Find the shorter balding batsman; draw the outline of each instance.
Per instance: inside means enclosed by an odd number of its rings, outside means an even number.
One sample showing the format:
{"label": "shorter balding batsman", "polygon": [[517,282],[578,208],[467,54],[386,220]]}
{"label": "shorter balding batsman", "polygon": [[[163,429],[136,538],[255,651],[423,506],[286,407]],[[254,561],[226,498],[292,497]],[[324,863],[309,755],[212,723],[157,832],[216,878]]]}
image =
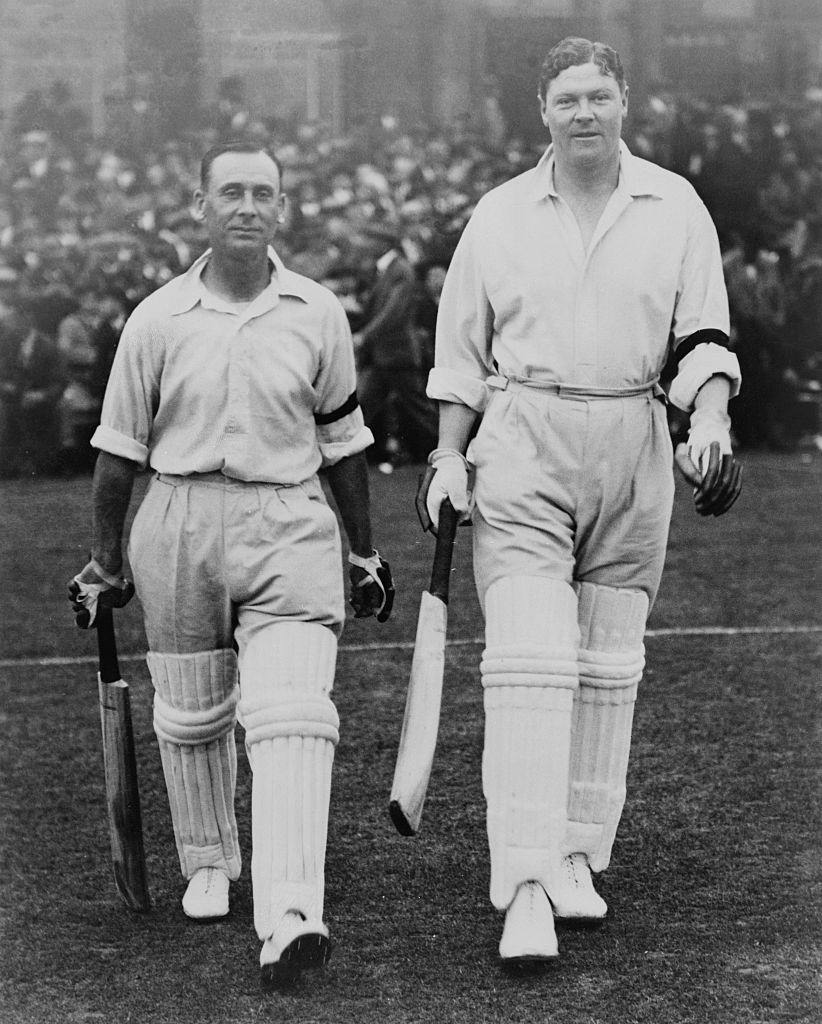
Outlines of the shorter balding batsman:
{"label": "shorter balding batsman", "polygon": [[271,245],[284,210],[279,167],[275,157],[253,146],[232,143],[211,149],[203,159],[194,209],[207,228],[210,247],[188,270],[140,303],[123,330],[92,445],[100,450],[93,480],[93,557],[69,586],[79,625],[92,625],[98,603],[122,604],[131,589],[121,575],[124,522],[137,471],[149,466],[154,475],[131,529],[128,553],[144,615],[154,690],[154,726],[162,759],[181,870],[188,884],[181,906],[191,919],[215,919],[228,914],[230,882],[239,878],[241,862],[234,808],[236,772],[235,723],[240,717],[252,773],[252,884],[263,983],[278,983],[328,959],[329,933],[323,919],[325,856],[332,766],[340,722],[331,697],[337,646],[345,615],[339,529],[317,474],[324,469],[348,538],[352,605],[357,616],[387,619],[394,593],[388,566],[372,546],[365,448],[373,441],[357,402],[353,349],[345,311],[330,291],[285,268]]}
{"label": "shorter balding batsman", "polygon": [[[444,497],[466,514],[469,472],[474,470],[473,552],[476,583],[485,618],[486,644],[480,667],[485,711],[483,774],[491,868],[491,901],[506,916],[499,951],[504,961],[549,960],[559,953],[553,920],[601,921],[607,910],[591,876],[607,868],[623,807],[634,704],[644,665],[643,635],[662,571],[673,499],[672,446],[659,376],[671,353],[679,364],[669,400],[691,415],[688,441],[677,447],[676,462],[693,488],[697,513],[718,516],[730,508],[740,491],[740,469],[732,455],[727,402],[739,390],[739,366],[728,345],[729,321],[718,239],[708,212],[687,180],[631,154],[620,138],[629,93],[620,59],[612,47],[568,37],[548,53],[538,86],[540,113],[553,141],[536,167],[483,196],[458,243],[442,292],[428,396],[439,401],[439,438],[423,486],[432,523]],[[468,441],[479,413],[483,420],[469,450]]]}

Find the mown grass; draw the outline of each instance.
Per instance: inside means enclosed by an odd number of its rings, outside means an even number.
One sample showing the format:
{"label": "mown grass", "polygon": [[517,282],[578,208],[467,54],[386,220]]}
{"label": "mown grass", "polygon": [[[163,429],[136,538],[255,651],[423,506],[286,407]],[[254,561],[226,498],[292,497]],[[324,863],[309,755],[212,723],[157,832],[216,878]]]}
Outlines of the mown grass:
{"label": "mown grass", "polygon": [[[239,821],[246,862],[225,923],[198,927],[186,922],[178,906],[182,892],[150,717],[150,684],[143,663],[129,661],[153,912],[143,917],[125,911],[113,892],[102,798],[99,732],[93,664],[9,664],[0,671],[0,942],[0,1021],[16,1024],[129,1021],[141,1024],[277,1021],[380,1024],[551,1021],[558,1024],[815,1023],[821,1018],[822,885],[820,811],[820,633],[649,638],[648,668],[637,713],[628,802],[613,862],[599,886],[612,908],[608,922],[596,931],[562,931],[560,962],[545,973],[508,974],[496,962],[500,920],[487,901],[488,870],[480,778],[481,696],[477,682],[478,645],[450,647],[440,740],[421,833],[410,841],[395,834],[386,811],[411,652],[403,647],[362,651],[359,644],[410,641],[431,548],[409,511],[416,472],[372,479],[378,542],[393,563],[401,586],[396,617],[383,628],[351,620],[343,639],[335,694],[343,725],[336,763],[328,853],[327,917],[338,945],[326,972],[285,995],[263,995],[259,986],[248,867],[250,778],[240,743]],[[677,496],[667,573],[651,627],[812,625],[821,622],[818,513],[822,460],[750,455],[746,495],[728,518],[704,523],[692,513],[684,489]],[[64,584],[85,558],[89,481],[8,483],[2,495],[4,576],[14,593],[4,612],[4,659],[92,654],[93,638],[73,630]],[[472,639],[482,632],[469,572],[470,530],[460,531],[449,625],[451,637]],[[122,651],[138,652],[144,643],[136,605],[117,616]]]}

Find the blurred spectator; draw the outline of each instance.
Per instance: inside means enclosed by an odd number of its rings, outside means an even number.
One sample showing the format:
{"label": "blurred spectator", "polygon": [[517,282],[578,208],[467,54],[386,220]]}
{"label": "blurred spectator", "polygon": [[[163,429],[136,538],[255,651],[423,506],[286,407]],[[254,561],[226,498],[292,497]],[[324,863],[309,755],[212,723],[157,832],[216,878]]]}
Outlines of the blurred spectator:
{"label": "blurred spectator", "polygon": [[235,137],[242,134],[248,126],[251,120],[251,116],[245,96],[245,88],[242,78],[237,76],[228,76],[219,81],[217,98],[209,118],[219,137]]}
{"label": "blurred spectator", "polygon": [[38,89],[30,90],[17,107],[13,121],[13,131],[16,136],[23,136],[35,132],[46,133],[60,141],[67,149],[79,152],[88,142],[87,135],[89,124],[88,115],[75,102],[72,90],[67,82],[59,80],[52,83],[45,91]]}
{"label": "blurred spectator", "polygon": [[417,280],[413,269],[403,254],[396,230],[384,224],[376,223],[363,229],[374,246],[374,282],[363,311],[364,323],[354,338],[359,374],[358,391],[366,425],[373,431],[376,443],[371,454],[382,470],[390,472],[394,465],[409,459],[421,462],[436,445],[437,421],[436,405],[424,394],[429,366],[413,329],[418,297]]}
{"label": "blurred spectator", "polygon": [[733,343],[745,381],[745,394],[734,400],[732,416],[737,439],[742,446],[777,443],[782,447],[774,433],[773,407],[781,388],[781,381],[785,369],[783,356],[780,352],[780,337],[785,324],[785,292],[781,280],[778,254],[762,249],[752,251],[738,239],[736,245],[727,251],[724,257],[725,273],[733,326]]}
{"label": "blurred spectator", "polygon": [[419,282],[418,295],[413,325],[416,339],[416,347],[420,354],[420,360],[427,374],[434,364],[434,357],[436,322],[440,298],[448,266],[447,261],[432,258],[418,265],[417,272]]}
{"label": "blurred spectator", "polygon": [[21,459],[19,421],[20,415],[20,351],[28,330],[27,322],[17,307],[16,297],[17,273],[4,265],[0,270],[0,477],[5,478],[16,476]]}
{"label": "blurred spectator", "polygon": [[126,306],[122,298],[113,291],[100,292],[88,288],[81,293],[79,309],[60,321],[57,333],[57,343],[62,363],[64,384],[59,403],[59,467],[63,473],[88,472],[93,468],[95,452],[90,446],[90,440],[99,420],[105,388],[116,348],[125,320]]}
{"label": "blurred spectator", "polygon": [[57,456],[58,426],[57,404],[63,385],[62,368],[48,312],[44,313],[36,301],[30,299],[18,301],[15,314],[7,319],[0,338],[1,359],[0,378],[2,389],[2,432],[3,476],[34,475],[52,472]]}
{"label": "blurred spectator", "polygon": [[481,130],[489,148],[493,150],[499,150],[504,146],[507,135],[507,127],[500,100],[500,85],[494,76],[487,76],[483,83],[482,112],[482,123]]}

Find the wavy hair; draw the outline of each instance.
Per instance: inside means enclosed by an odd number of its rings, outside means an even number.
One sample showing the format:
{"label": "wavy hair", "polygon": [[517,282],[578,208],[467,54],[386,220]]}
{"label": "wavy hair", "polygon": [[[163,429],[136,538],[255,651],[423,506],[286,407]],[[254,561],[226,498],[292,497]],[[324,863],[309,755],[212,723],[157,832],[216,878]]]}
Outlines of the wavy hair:
{"label": "wavy hair", "polygon": [[204,191],[208,186],[211,167],[216,158],[224,153],[263,154],[269,157],[275,165],[281,182],[282,180],[282,168],[280,162],[274,153],[266,147],[252,142],[241,140],[218,143],[207,151],[202,158],[200,168],[200,186]]}
{"label": "wavy hair", "polygon": [[540,98],[544,101],[550,81],[557,77],[560,73],[570,67],[590,63],[596,64],[604,74],[614,78],[622,91],[626,84],[625,73],[618,53],[611,47],[600,42],[594,42],[581,37],[565,37],[550,50],[542,64],[538,89]]}

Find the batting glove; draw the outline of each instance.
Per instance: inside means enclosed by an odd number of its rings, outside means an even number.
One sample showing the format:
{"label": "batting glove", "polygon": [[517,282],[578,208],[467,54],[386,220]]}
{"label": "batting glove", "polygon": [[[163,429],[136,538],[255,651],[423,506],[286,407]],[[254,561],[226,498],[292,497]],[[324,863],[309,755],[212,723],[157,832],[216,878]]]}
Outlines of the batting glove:
{"label": "batting glove", "polygon": [[692,462],[703,478],[707,472],[711,445],[717,443],[719,456],[732,455],[730,432],[731,422],[728,414],[712,408],[698,408],[690,415],[690,429],[688,433],[687,448]]}
{"label": "batting glove", "polygon": [[348,559],[350,565],[349,576],[351,584],[350,602],[354,610],[356,619],[376,615],[377,621],[383,623],[389,618],[394,603],[395,590],[388,562],[380,557],[379,553],[374,549],[372,556],[365,558],[349,552]]}
{"label": "batting glove", "polygon": [[417,510],[423,529],[430,531],[436,535],[440,509],[444,500],[448,498],[458,517],[459,522],[467,522],[470,518],[472,507],[472,500],[468,490],[468,476],[471,466],[465,457],[455,449],[439,448],[431,452],[428,458],[429,467],[421,480],[416,501]]}
{"label": "batting glove", "polygon": [[91,628],[95,622],[99,605],[121,608],[130,601],[134,594],[134,587],[131,581],[121,576],[117,577],[110,575],[94,558],[69,583],[68,589],[77,627],[84,629]]}
{"label": "batting glove", "polygon": [[678,445],[675,451],[675,460],[684,477],[694,485],[694,500],[696,511],[703,516],[720,516],[730,509],[740,495],[742,488],[742,467],[734,458],[730,437],[730,419],[726,413],[715,409],[704,408],[695,410],[691,417],[691,424],[687,442]]}

